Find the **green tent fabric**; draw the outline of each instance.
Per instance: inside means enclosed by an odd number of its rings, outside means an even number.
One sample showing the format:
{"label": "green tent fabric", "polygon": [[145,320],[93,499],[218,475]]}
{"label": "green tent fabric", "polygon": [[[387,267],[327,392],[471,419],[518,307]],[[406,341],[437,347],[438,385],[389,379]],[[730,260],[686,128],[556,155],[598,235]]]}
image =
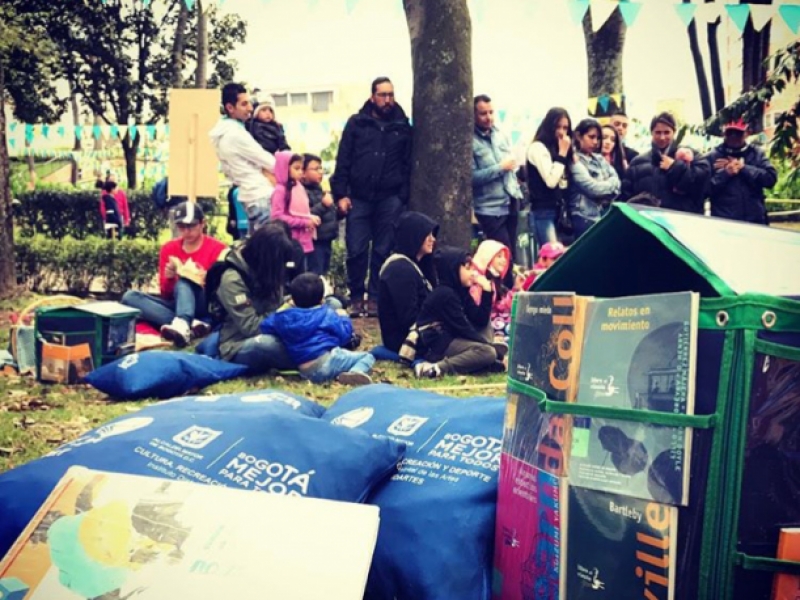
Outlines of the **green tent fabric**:
{"label": "green tent fabric", "polygon": [[[800,302],[793,298],[800,298],[800,233],[784,230],[645,207],[617,204],[535,282],[533,292],[568,291],[601,297],[614,297],[693,290],[701,294],[700,341],[706,349],[719,348],[716,352],[699,353],[697,384],[707,389],[698,390],[697,397],[704,396],[705,408],[698,408],[703,424],[686,422],[684,426],[696,428],[691,480],[696,488],[693,505],[685,509],[678,559],[676,600],[749,600],[769,597],[773,572],[800,573],[800,563],[777,560],[774,546],[755,552],[742,541],[741,533],[751,515],[741,513],[743,502],[753,500],[745,465],[753,430],[752,399],[755,412],[766,395],[779,392],[767,388],[762,376],[771,360],[798,375],[795,384],[800,385]],[[769,484],[797,504],[800,526],[800,483],[796,491],[776,472]],[[542,397],[540,404],[542,410],[591,416],[593,408],[560,410],[557,403]],[[638,421],[647,420],[647,415],[631,415],[632,409],[617,409],[615,418]],[[800,433],[800,409],[794,422],[778,424]],[[775,539],[781,523],[769,524]]]}

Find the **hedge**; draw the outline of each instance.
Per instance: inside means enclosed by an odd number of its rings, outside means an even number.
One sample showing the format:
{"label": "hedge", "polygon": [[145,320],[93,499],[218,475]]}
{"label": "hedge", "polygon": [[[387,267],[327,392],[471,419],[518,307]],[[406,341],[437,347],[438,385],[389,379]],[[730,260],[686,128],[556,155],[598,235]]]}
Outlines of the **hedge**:
{"label": "hedge", "polygon": [[131,288],[144,286],[153,282],[158,269],[160,243],[154,240],[136,239],[110,240],[102,237],[92,236],[80,240],[70,237],[57,240],[41,235],[31,237],[17,237],[15,241],[17,275],[19,283],[36,292],[65,291],[74,295],[83,296],[88,294],[93,283],[99,283],[107,293],[118,295]]}
{"label": "hedge", "polygon": [[[40,233],[54,239],[70,237],[81,240],[93,236],[102,236],[104,232],[99,206],[99,192],[95,190],[80,190],[50,189],[46,188],[21,194],[17,199],[21,202],[15,209],[16,226],[20,235],[30,237]],[[131,218],[131,226],[127,236],[154,240],[159,238],[161,231],[168,226],[166,211],[155,206],[148,191],[129,191],[127,193]],[[220,214],[218,200],[211,198],[203,198],[198,201],[208,216]]]}

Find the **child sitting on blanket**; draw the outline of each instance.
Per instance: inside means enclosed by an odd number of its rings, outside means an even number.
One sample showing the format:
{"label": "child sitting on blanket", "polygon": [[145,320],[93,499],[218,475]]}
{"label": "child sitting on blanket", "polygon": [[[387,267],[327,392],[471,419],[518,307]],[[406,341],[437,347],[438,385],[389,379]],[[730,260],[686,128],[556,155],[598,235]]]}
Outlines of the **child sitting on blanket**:
{"label": "child sitting on blanket", "polygon": [[312,273],[305,273],[296,277],[290,284],[291,305],[270,315],[260,323],[261,333],[274,335],[282,341],[293,362],[297,365],[301,376],[315,384],[333,380],[350,385],[364,385],[372,382],[369,374],[376,359],[369,353],[350,350],[358,345],[360,339],[354,334],[351,320],[345,315],[338,314],[330,306],[323,304],[324,282],[320,276]]}

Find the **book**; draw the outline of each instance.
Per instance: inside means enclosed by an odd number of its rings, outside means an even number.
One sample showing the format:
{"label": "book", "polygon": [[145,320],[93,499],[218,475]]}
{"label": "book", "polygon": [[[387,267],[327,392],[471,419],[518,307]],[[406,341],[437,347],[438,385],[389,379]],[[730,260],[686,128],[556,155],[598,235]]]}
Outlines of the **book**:
{"label": "book", "polygon": [[77,383],[93,370],[93,360],[89,344],[83,343],[71,346],[50,343],[42,341],[40,379],[42,381],[70,384]]}
{"label": "book", "polygon": [[[782,528],[780,531],[777,555],[777,559],[800,561],[800,528]],[[772,600],[797,600],[800,596],[800,576],[781,573],[777,573],[774,577]]]}
{"label": "book", "polygon": [[505,600],[559,600],[563,588],[562,549],[561,525],[564,515],[562,500],[565,489],[565,479],[531,466],[505,453],[501,460],[501,465],[495,536],[495,547],[493,587],[493,598]]}
{"label": "book", "polygon": [[535,398],[518,392],[509,391],[506,406],[502,453],[557,476],[566,476],[566,451],[568,444],[569,425],[567,416],[558,414],[542,412]]}
{"label": "book", "polygon": [[109,473],[74,467],[69,469],[0,564],[0,590],[13,590],[0,596],[22,600],[56,600],[70,598],[134,598],[138,600],[175,598],[232,598],[243,599],[284,598],[362,600],[378,530],[378,508],[373,506],[269,494],[146,477]]}
{"label": "book", "polygon": [[565,583],[566,598],[570,600],[617,600],[639,598],[654,600],[675,600],[678,511],[676,507],[630,497],[577,487],[570,485],[567,492]]}
{"label": "book", "polygon": [[171,263],[175,266],[176,272],[179,277],[187,279],[203,287],[205,284],[206,270],[199,266],[190,258],[184,263],[178,257],[173,255],[169,259]]}
{"label": "book", "polygon": [[513,317],[513,338],[508,367],[509,377],[543,391],[551,400],[574,401],[581,349],[583,314],[588,298],[567,292],[547,293],[532,293],[520,292],[515,295],[515,309]]}
{"label": "book", "polygon": [[[699,294],[686,292],[607,299],[594,299],[589,302],[585,317],[584,336],[577,389],[576,403],[681,414],[693,414],[699,303]],[[684,427],[671,427],[594,417],[574,417],[572,423],[568,468],[570,484],[670,504],[686,506],[688,502],[692,430]]]}

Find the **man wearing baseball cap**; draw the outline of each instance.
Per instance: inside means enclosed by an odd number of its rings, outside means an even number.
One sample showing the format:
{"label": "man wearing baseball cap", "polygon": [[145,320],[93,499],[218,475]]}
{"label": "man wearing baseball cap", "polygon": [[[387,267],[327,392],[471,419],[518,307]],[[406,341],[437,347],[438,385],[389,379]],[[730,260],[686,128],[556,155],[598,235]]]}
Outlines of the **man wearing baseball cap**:
{"label": "man wearing baseball cap", "polygon": [[160,297],[133,290],[124,293],[121,303],[141,310],[140,319],[150,323],[160,330],[162,336],[180,347],[186,346],[193,337],[202,337],[208,333],[210,327],[201,319],[206,316],[204,289],[206,272],[218,259],[221,253],[226,247],[223,243],[204,234],[205,220],[201,207],[193,202],[183,202],[173,209],[174,222],[180,233],[179,237],[165,243],[161,248],[159,260]]}
{"label": "man wearing baseball cap", "polygon": [[768,224],[766,211],[764,190],[773,187],[777,180],[777,172],[762,149],[746,142],[747,126],[742,119],[727,123],[724,127],[724,142],[710,152],[706,159],[712,170],[709,191],[712,216],[760,224]]}

